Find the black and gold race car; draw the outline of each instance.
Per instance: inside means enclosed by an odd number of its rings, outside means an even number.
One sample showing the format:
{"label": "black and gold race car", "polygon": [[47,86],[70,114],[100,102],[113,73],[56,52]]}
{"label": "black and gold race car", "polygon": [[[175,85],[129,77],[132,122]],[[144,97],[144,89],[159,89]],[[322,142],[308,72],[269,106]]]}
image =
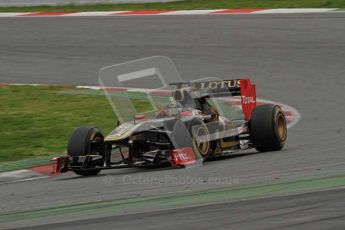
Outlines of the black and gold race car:
{"label": "black and gold race car", "polygon": [[[167,105],[158,109],[151,118],[141,114],[134,115],[134,120],[120,124],[105,137],[98,128],[87,126],[76,128],[70,138],[66,156],[55,158],[56,163],[55,172],[61,172],[72,171],[79,175],[85,176],[98,174],[102,170],[107,169],[131,167],[148,167],[164,165],[177,166],[188,166],[202,163],[205,159],[253,148],[261,152],[281,150],[284,146],[287,136],[287,129],[285,116],[279,106],[270,104],[257,105],[255,85],[252,85],[248,79],[238,79],[234,80],[200,81],[170,83],[176,87],[172,94]],[[232,119],[227,116],[227,111],[223,111],[217,104],[217,99],[225,99],[230,98],[239,98],[240,116]]]}

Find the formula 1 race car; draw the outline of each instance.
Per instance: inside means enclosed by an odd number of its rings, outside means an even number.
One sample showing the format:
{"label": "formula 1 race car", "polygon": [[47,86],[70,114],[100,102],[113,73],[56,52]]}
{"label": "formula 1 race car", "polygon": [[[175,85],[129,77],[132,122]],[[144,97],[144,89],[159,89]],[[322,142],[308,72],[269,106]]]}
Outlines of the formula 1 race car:
{"label": "formula 1 race car", "polygon": [[[248,79],[183,82],[170,83],[177,88],[172,92],[168,105],[158,110],[153,118],[148,118],[141,114],[134,115],[134,120],[120,124],[105,137],[98,128],[86,126],[76,128],[70,138],[67,151],[67,156],[55,158],[56,163],[55,172],[61,172],[72,171],[79,175],[87,176],[98,174],[101,170],[106,169],[133,167],[149,167],[162,165],[181,166],[187,166],[202,162],[207,158],[220,156],[239,151],[254,148],[260,152],[281,150],[286,142],[287,134],[286,120],[281,108],[277,105],[268,104],[256,105],[256,92],[255,85],[252,85]],[[242,115],[240,119],[229,119],[220,112],[214,98],[239,97]],[[113,158],[117,154],[118,158],[115,162]]]}

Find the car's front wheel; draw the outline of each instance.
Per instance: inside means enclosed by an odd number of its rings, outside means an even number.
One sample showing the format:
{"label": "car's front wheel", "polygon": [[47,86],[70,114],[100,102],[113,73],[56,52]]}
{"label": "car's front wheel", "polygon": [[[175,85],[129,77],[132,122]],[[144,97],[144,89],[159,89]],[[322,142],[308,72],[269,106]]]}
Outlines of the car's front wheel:
{"label": "car's front wheel", "polygon": [[[102,170],[97,168],[97,166],[103,166],[105,152],[104,147],[104,136],[98,128],[86,126],[84,126],[75,129],[69,140],[68,145],[68,150],[67,148],[68,155],[72,157],[72,165],[83,166],[83,169],[73,169],[74,173],[84,176],[91,176],[96,175]],[[83,163],[79,162],[80,157],[87,158]],[[90,155],[96,156],[96,159],[90,158]]]}

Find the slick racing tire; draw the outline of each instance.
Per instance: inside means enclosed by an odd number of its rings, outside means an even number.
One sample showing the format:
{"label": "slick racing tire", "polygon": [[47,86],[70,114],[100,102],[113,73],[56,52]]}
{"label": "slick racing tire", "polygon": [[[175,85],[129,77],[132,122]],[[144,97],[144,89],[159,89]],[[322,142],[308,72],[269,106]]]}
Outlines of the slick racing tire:
{"label": "slick racing tire", "polygon": [[104,157],[104,136],[98,128],[92,127],[84,126],[75,129],[69,140],[67,149],[68,155],[72,157],[74,162],[78,160],[80,156],[94,155],[98,155],[102,156],[99,160],[92,161],[88,164],[87,168],[80,170],[73,170],[76,174],[84,176],[90,176],[97,175],[102,169],[95,169],[96,166],[102,166]]}
{"label": "slick racing tire", "polygon": [[286,120],[281,108],[277,105],[266,104],[264,105],[258,106],[253,110],[249,126],[251,135],[254,145],[255,149],[261,152],[274,151],[281,150],[284,146],[286,141],[287,135],[287,131]]}

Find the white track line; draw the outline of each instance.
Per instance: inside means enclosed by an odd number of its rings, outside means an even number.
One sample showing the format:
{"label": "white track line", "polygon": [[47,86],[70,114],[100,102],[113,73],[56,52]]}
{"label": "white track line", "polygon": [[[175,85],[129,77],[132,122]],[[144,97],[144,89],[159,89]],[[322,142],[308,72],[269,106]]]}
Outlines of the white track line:
{"label": "white track line", "polygon": [[252,14],[283,14],[300,13],[321,13],[328,12],[336,10],[335,8],[320,9],[314,8],[295,9],[286,9],[280,8],[282,9],[272,9],[264,10],[260,11],[252,12]]}
{"label": "white track line", "polygon": [[31,171],[26,169],[23,169],[21,170],[10,171],[6,172],[0,173],[0,178],[6,178],[10,177],[15,178],[21,178],[26,177],[24,176],[28,173],[31,173]]}
{"label": "white track line", "polygon": [[17,17],[21,15],[23,13],[0,13],[0,17]]}
{"label": "white track line", "polygon": [[80,16],[85,17],[85,16],[89,17],[96,16],[110,16],[114,14],[116,14],[128,12],[129,11],[97,11],[93,12],[83,12],[73,13],[65,16],[73,17],[77,16],[76,17]]}
{"label": "white track line", "polygon": [[[196,15],[209,14],[214,12],[217,10],[178,10],[180,11],[175,11],[162,13],[159,15]],[[217,11],[219,11],[218,9]]]}

